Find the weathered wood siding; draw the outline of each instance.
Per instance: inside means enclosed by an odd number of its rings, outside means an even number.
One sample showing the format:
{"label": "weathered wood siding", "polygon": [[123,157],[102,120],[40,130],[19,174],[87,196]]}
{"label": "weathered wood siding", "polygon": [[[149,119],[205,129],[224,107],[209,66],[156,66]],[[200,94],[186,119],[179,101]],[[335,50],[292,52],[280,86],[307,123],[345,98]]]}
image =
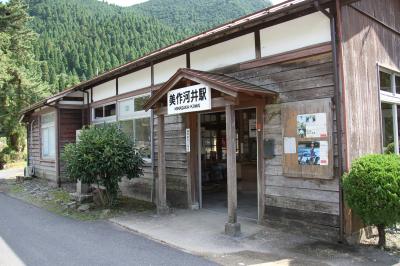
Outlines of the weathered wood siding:
{"label": "weathered wood siding", "polygon": [[[362,14],[350,6],[342,6],[342,25],[343,29],[342,36],[342,40],[344,76],[344,83],[346,95],[347,143],[348,145],[347,149],[350,162],[362,155],[370,153],[381,153],[381,147],[380,108],[377,69],[377,62],[396,69],[400,69],[400,35],[392,31],[370,18]],[[371,0],[362,0],[351,5],[375,17],[389,26],[400,32],[400,1],[396,0],[383,0],[379,1]]]}
{"label": "weathered wood siding", "polygon": [[[282,158],[283,150],[283,124],[281,111],[283,103],[297,102],[309,100],[323,99],[330,100],[334,97],[334,84],[332,55],[329,53],[307,58],[255,68],[230,74],[239,79],[279,92],[279,98],[275,104],[270,104],[266,106],[264,117],[264,140],[272,139],[275,143],[275,157],[271,159],[265,159],[265,219],[269,222],[285,223],[296,228],[312,228],[314,232],[319,232],[328,237],[337,238],[339,229],[339,178],[325,180],[319,179],[310,179],[295,177],[288,177],[283,174]],[[334,121],[328,121],[333,129],[333,141],[336,145],[336,127]],[[335,144],[335,164],[337,166],[337,148]],[[331,168],[335,166],[330,162]]]}
{"label": "weathered wood siding", "polygon": [[60,122],[59,124],[60,128],[59,132],[60,132],[58,144],[59,145],[60,159],[60,176],[63,181],[69,181],[65,171],[65,164],[62,158],[62,154],[64,150],[65,145],[71,143],[76,143],[76,130],[80,130],[82,127],[84,119],[84,113],[87,110],[75,109],[60,109]]}
{"label": "weathered wood siding", "polygon": [[[185,130],[186,128],[184,118],[186,116],[178,115],[173,115],[169,116],[165,116],[165,140],[167,195],[167,201],[170,206],[179,207],[188,207],[187,182],[188,182],[187,161],[187,156],[185,142]],[[124,179],[120,185],[121,190],[124,195],[148,201],[154,200],[156,196],[154,188],[152,168],[149,161],[143,169],[144,174],[142,177],[132,180]],[[157,142],[157,129],[158,121],[156,116],[154,123],[155,123],[155,151],[154,162],[156,166],[154,170],[155,176],[157,175],[157,161],[158,155]]]}
{"label": "weathered wood siding", "polygon": [[50,180],[53,182],[57,181],[56,165],[55,161],[47,160],[41,160],[41,150],[40,119],[40,115],[33,114],[30,118],[28,125],[28,137],[27,135],[29,154],[28,161],[28,165],[34,167],[36,176]]}

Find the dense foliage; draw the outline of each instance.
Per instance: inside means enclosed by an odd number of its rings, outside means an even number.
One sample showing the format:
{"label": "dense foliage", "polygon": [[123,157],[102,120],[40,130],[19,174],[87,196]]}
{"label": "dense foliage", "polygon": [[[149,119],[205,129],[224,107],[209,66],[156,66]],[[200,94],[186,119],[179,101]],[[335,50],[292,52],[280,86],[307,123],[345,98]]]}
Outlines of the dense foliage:
{"label": "dense foliage", "polygon": [[261,9],[271,5],[270,0],[254,0],[250,1],[238,0],[150,0],[150,1],[137,5],[133,6],[132,9],[143,11],[144,13],[157,19],[176,30],[174,31],[182,32],[186,35],[192,35],[206,30],[234,19]]}
{"label": "dense foliage", "polygon": [[188,36],[216,25],[265,7],[269,2],[265,0],[188,0],[151,0],[145,3],[131,7],[121,7],[94,0],[27,0],[29,4],[29,13],[33,17],[32,28],[41,35],[39,41],[35,47],[35,55],[42,63],[42,80],[52,84],[55,89],[61,90],[81,80],[89,79],[95,75],[132,60],[159,48],[175,42]]}
{"label": "dense foliage", "polygon": [[385,246],[385,233],[384,228],[395,224],[400,221],[400,191],[400,157],[396,155],[388,155],[378,154],[376,155],[368,155],[354,161],[351,168],[350,172],[343,177],[343,186],[345,199],[350,208],[361,218],[366,225],[377,225],[379,233],[379,245]]}
{"label": "dense foliage", "polygon": [[106,125],[99,127],[92,126],[82,130],[77,143],[66,145],[62,159],[66,162],[66,172],[73,181],[79,180],[83,183],[88,184],[96,184],[98,187],[105,186],[108,199],[103,201],[110,205],[114,205],[119,189],[118,184],[125,175],[129,179],[140,177],[142,174],[142,168],[144,164],[140,151],[135,148],[134,142],[115,125]]}
{"label": "dense foliage", "polygon": [[23,151],[25,143],[25,128],[19,124],[18,115],[21,109],[37,101],[50,93],[49,87],[41,81],[41,71],[39,62],[36,61],[33,52],[33,45],[37,39],[37,35],[26,26],[29,20],[25,5],[19,0],[11,0],[6,4],[0,2],[0,134],[7,137],[7,144],[11,150],[18,152]]}

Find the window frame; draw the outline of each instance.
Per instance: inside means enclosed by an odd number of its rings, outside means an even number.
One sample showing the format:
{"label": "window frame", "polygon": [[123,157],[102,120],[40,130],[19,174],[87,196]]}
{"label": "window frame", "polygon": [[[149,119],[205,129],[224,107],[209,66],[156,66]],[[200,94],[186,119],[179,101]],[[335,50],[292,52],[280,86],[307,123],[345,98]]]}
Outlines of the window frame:
{"label": "window frame", "polygon": [[[92,124],[96,125],[104,123],[109,123],[116,122],[117,120],[118,109],[118,105],[117,102],[113,101],[115,102],[109,102],[101,105],[95,106],[91,108],[91,119]],[[111,116],[105,117],[105,107],[114,104],[115,106],[115,115]],[[96,118],[95,115],[95,109],[97,109],[98,108],[102,108],[103,112],[103,117],[100,118]]]}
{"label": "window frame", "polygon": [[[117,122],[127,121],[132,120],[138,119],[149,118],[150,122],[151,123],[152,123],[151,118],[151,111],[139,110],[141,111],[133,111],[133,113],[129,115],[121,116],[120,114],[121,102],[127,101],[129,100],[133,100],[133,110],[135,110],[135,99],[140,98],[147,97],[151,97],[151,93],[146,93],[144,94],[137,95],[130,97],[125,98],[117,101],[117,118],[118,116]],[[151,163],[152,161],[152,155],[151,153],[150,158],[143,158],[143,160],[147,163]],[[152,139],[150,140],[150,146],[151,144]],[[134,127],[134,121],[133,123],[133,127]],[[135,131],[133,128],[133,133]]]}
{"label": "window frame", "polygon": [[[57,139],[56,128],[56,123],[57,119],[56,112],[52,111],[54,112],[44,113],[46,114],[41,114],[40,119],[40,158],[43,160],[55,161],[56,159],[56,149],[58,141]],[[50,139],[48,134],[48,140],[47,138],[48,143],[47,145],[49,150],[49,151],[48,155],[44,155],[44,150],[43,145],[44,147],[43,136],[43,129],[50,129],[48,128],[53,128],[54,138],[54,145],[50,145]],[[52,116],[54,121],[43,123],[44,119],[44,117],[49,117]],[[49,149],[52,149],[53,154],[51,154],[51,150]]]}
{"label": "window frame", "polygon": [[[390,104],[392,106],[393,128],[394,139],[395,153],[399,155],[399,138],[398,107],[400,107],[400,93],[397,93],[396,88],[396,77],[400,77],[400,71],[389,68],[382,65],[378,64],[377,76],[378,80],[380,115],[381,123],[381,142],[382,152],[384,152],[384,143],[383,124],[383,120],[382,103]],[[390,75],[391,92],[381,90],[381,72],[385,73]]]}

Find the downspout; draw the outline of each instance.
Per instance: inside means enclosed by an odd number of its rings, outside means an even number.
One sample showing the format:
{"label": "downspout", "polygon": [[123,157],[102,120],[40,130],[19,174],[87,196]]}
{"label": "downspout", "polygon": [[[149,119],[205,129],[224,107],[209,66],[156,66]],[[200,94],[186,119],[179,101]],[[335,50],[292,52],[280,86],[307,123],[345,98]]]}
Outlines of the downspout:
{"label": "downspout", "polygon": [[33,119],[30,124],[30,130],[29,135],[30,133],[29,137],[30,141],[29,140],[29,145],[27,157],[28,158],[27,165],[27,166],[31,166],[30,163],[30,153],[31,155],[30,149],[31,151],[33,144],[32,146],[33,140],[33,136],[32,131],[33,133],[33,124],[35,123],[35,119]]}
{"label": "downspout", "polygon": [[335,93],[334,97],[335,101],[335,108],[337,129],[338,147],[338,159],[339,191],[339,221],[340,225],[339,242],[344,244],[344,240],[343,203],[343,199],[342,182],[341,178],[343,174],[343,147],[342,140],[343,142],[342,113],[342,106],[341,95],[339,70],[338,59],[337,45],[336,28],[336,23],[335,18],[332,14],[321,7],[318,0],[315,0],[314,3],[315,8],[329,18],[330,22],[331,40],[333,57],[335,85],[334,87]]}

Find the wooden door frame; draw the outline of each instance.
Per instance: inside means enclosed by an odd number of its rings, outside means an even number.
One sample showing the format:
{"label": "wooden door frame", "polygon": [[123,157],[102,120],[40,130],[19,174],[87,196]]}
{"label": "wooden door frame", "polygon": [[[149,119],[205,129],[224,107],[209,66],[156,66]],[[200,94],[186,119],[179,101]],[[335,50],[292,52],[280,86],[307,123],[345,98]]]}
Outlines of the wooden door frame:
{"label": "wooden door frame", "polygon": [[[258,224],[263,222],[265,205],[265,195],[264,190],[265,184],[264,161],[264,136],[263,131],[264,127],[265,109],[266,104],[265,100],[257,100],[251,104],[245,105],[238,105],[234,107],[236,112],[237,110],[250,109],[254,109],[256,113],[257,135],[256,139],[257,143],[257,210],[258,208],[257,220]],[[190,178],[191,182],[195,182],[196,191],[198,194],[197,201],[199,208],[203,208],[202,189],[202,175],[201,152],[201,115],[210,113],[225,112],[224,109],[215,108],[207,111],[201,112],[196,112],[197,120],[197,140],[194,141],[198,146],[197,153],[198,163],[197,161],[198,169],[193,170],[197,172],[198,177],[197,179]],[[188,164],[188,172],[193,171],[190,169],[189,168],[192,164]],[[192,192],[188,192],[188,195]]]}

